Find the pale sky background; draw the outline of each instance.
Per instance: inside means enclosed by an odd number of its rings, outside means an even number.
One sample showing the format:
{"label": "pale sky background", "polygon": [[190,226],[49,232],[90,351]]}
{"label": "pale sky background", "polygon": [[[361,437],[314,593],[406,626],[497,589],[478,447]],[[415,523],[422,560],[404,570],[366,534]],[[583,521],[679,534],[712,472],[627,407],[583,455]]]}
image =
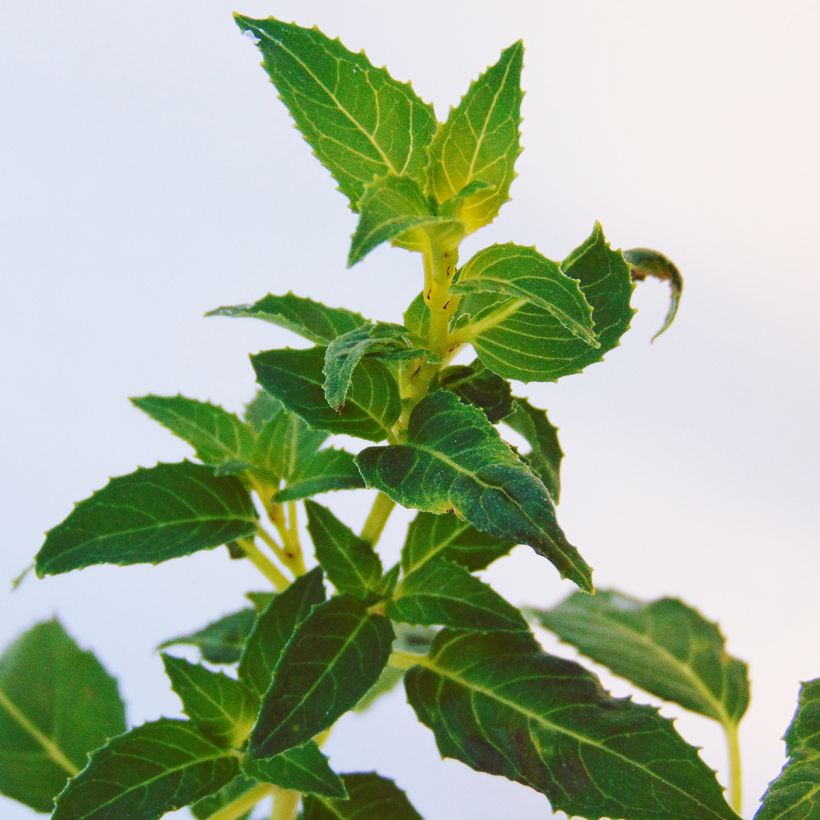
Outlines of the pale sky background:
{"label": "pale sky background", "polygon": [[[793,713],[799,681],[820,675],[818,595],[818,301],[820,3],[795,0],[440,2],[360,2],[244,0],[239,11],[315,24],[413,84],[442,117],[476,75],[514,39],[525,39],[523,151],[510,202],[495,223],[466,242],[462,258],[492,241],[518,241],[559,259],[584,239],[598,218],[615,247],[656,246],[676,261],[687,279],[680,318],[664,338],[648,344],[666,309],[666,290],[656,283],[638,288],[634,328],[605,362],[555,384],[521,388],[558,423],[566,453],[560,521],[596,571],[597,584],[643,597],[680,596],[720,623],[731,651],[751,666],[752,704],[741,730],[745,769],[745,817],[783,762],[782,735]],[[0,7],[0,227],[3,477],[3,544],[0,554],[0,646],[52,613],[119,678],[132,724],[180,713],[153,648],[161,641],[241,606],[243,591],[266,586],[244,562],[228,562],[223,549],[152,568],[97,568],[24,585],[12,595],[7,584],[39,548],[44,533],[110,476],[189,455],[189,449],[130,406],[127,396],[178,392],[238,409],[255,391],[247,353],[295,342],[295,337],[259,322],[200,318],[207,309],[289,290],[393,321],[420,287],[419,258],[385,246],[350,272],[344,263],[355,220],[326,172],[309,153],[259,66],[259,56],[230,20],[233,6],[220,0],[142,0],[138,3],[40,0]],[[528,789],[440,758],[399,689],[365,717],[344,717],[327,747],[337,770],[373,769],[395,778],[427,820],[527,820],[549,816],[547,799]],[[547,563],[521,548],[489,573],[490,580],[515,602],[547,606],[571,591]],[[719,730],[705,719],[687,715],[676,725],[726,781],[725,752]],[[366,493],[327,496],[349,525],[360,525],[369,501]],[[398,554],[403,517],[395,516],[383,540],[386,556]],[[34,814],[0,797],[0,817],[21,820]],[[574,653],[545,636],[545,646],[567,657]],[[630,687],[603,675],[618,695]]]}

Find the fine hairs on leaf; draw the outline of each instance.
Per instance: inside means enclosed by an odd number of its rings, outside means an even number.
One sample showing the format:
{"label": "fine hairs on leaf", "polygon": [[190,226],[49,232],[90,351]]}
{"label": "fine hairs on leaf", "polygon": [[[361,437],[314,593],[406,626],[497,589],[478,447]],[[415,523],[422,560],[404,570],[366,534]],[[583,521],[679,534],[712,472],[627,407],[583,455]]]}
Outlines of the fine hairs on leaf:
{"label": "fine hairs on leaf", "polygon": [[[48,531],[34,562],[39,577],[101,565],[159,564],[223,546],[210,559],[243,561],[260,575],[245,598],[222,604],[207,623],[181,616],[158,649],[183,717],[159,716],[129,727],[115,681],[93,654],[81,648],[55,619],[33,626],[0,654],[0,794],[61,820],[153,820],[183,807],[212,820],[247,818],[272,797],[274,820],[421,820],[401,772],[379,773],[377,750],[363,771],[339,772],[321,747],[344,715],[367,710],[403,682],[409,708],[431,732],[440,753],[480,773],[506,778],[543,795],[545,808],[587,818],[731,820],[742,808],[739,725],[750,703],[747,664],[729,654],[719,626],[675,596],[646,601],[594,584],[586,546],[558,521],[564,453],[551,414],[508,382],[552,382],[583,371],[612,352],[631,323],[634,285],[650,276],[669,283],[673,294],[663,333],[678,311],[684,281],[675,265],[657,250],[613,248],[598,223],[576,249],[551,258],[536,247],[501,241],[458,261],[461,242],[494,220],[510,197],[520,145],[524,44],[513,42],[476,78],[442,123],[409,85],[316,28],[236,14],[236,24],[259,48],[263,69],[298,129],[356,215],[345,275],[352,295],[365,286],[371,251],[385,243],[420,256],[419,276],[402,322],[362,316],[356,303],[333,308],[288,290],[288,280],[254,302],[215,308],[208,316],[258,319],[295,334],[295,347],[257,350],[249,357],[259,386],[241,414],[202,399],[151,394],[132,399],[134,405],[192,448],[188,461],[144,467],[111,479]],[[820,812],[820,692],[817,679],[802,684],[797,713],[786,735],[787,762],[762,799],[759,820],[817,817]],[[542,558],[544,595],[523,610],[496,591],[482,571],[525,544]],[[668,717],[647,699],[671,702],[720,725],[726,736],[728,777],[722,782]],[[537,636],[545,629],[635,687],[635,698],[614,698],[584,665],[543,651]],[[414,512],[403,538],[384,551],[381,538],[396,505]],[[371,497],[371,511],[359,521],[347,494],[365,489]],[[445,794],[430,820],[455,817]],[[271,236],[271,248],[289,235],[282,225]],[[360,732],[365,724],[345,721],[341,731]],[[547,607],[562,584],[568,597]],[[137,616],[142,602],[122,601]],[[59,485],[50,492],[67,505]]]}

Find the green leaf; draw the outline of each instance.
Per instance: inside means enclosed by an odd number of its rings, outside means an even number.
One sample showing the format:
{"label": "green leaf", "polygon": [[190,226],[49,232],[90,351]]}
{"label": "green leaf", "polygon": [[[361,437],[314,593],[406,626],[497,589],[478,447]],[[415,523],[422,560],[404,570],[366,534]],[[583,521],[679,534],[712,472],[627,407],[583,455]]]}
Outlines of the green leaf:
{"label": "green leaf", "polygon": [[298,628],[285,649],[272,684],[265,694],[259,718],[250,738],[250,755],[258,758],[271,757],[305,742],[329,727],[345,712],[352,708],[375,682],[387,662],[393,638],[390,622],[383,616],[369,612],[363,603],[346,596],[338,596],[315,608]]}
{"label": "green leaf", "polygon": [[64,786],[68,777],[77,773],[85,764],[88,753],[105,743],[109,737],[125,731],[124,707],[114,680],[91,653],[80,649],[57,622],[52,620],[36,625],[15,641],[0,658],[0,793],[42,812],[51,812],[54,797]]}
{"label": "green leaf", "polygon": [[181,699],[185,714],[199,725],[202,731],[219,745],[229,749],[238,747],[248,735],[254,723],[257,705],[252,693],[240,682],[222,673],[211,671],[200,665],[193,664],[183,659],[163,654],[162,659],[173,689]]}
{"label": "green leaf", "polygon": [[361,538],[335,517],[329,509],[315,502],[305,501],[305,507],[308,519],[308,529],[315,547],[316,557],[331,581],[339,591],[366,600],[372,599],[379,590],[382,574],[381,561],[369,542]]}
{"label": "green leaf", "polygon": [[465,198],[460,205],[459,217],[469,233],[492,221],[509,197],[509,188],[515,176],[514,163],[521,150],[519,140],[520,107],[522,96],[520,77],[523,60],[523,44],[519,41],[503,51],[499,61],[480,76],[470,87],[458,106],[451,111],[446,122],[438,128],[430,148],[430,164],[428,169],[429,191],[438,203],[444,203],[476,181],[486,185]]}
{"label": "green leaf", "polygon": [[158,650],[179,645],[189,645],[198,648],[203,659],[211,663],[222,664],[232,664],[239,660],[246,639],[253,627],[256,620],[256,611],[252,608],[246,608],[237,612],[229,614],[190,634],[169,639],[158,646]]}
{"label": "green leaf", "polygon": [[311,741],[301,746],[290,749],[277,756],[261,760],[246,758],[242,765],[244,772],[260,781],[274,784],[282,788],[298,791],[304,794],[313,794],[336,798],[346,798],[347,793],[341,778],[332,770],[327,759],[319,749],[315,742]]}
{"label": "green leaf", "polygon": [[220,789],[237,775],[239,770],[238,760],[231,752],[216,745],[189,722],[163,719],[141,726],[115,738],[92,755],[85,769],[71,781],[57,799],[53,820],[113,820],[118,817],[133,820],[153,820],[170,811],[176,810]]}
{"label": "green leaf", "polygon": [[623,252],[624,258],[630,266],[632,279],[636,281],[642,281],[651,276],[663,281],[668,281],[670,285],[671,295],[670,305],[662,327],[652,338],[652,342],[665,332],[672,324],[676,316],[679,306],[683,288],[683,279],[681,273],[671,260],[659,252],[648,248],[635,248]]}
{"label": "green leaf", "polygon": [[364,712],[372,706],[374,702],[384,695],[394,690],[403,677],[404,672],[391,666],[387,666],[373,685],[356,705],[353,710],[358,713]]}
{"label": "green leaf", "polygon": [[236,19],[241,30],[253,32],[264,59],[263,65],[291,113],[297,126],[313,149],[317,157],[334,177],[355,211],[366,184],[376,177],[390,173],[407,175],[422,182],[427,147],[432,137],[436,122],[432,107],[418,99],[410,85],[395,81],[385,69],[375,68],[363,53],[353,54],[337,40],[332,40],[316,29],[307,29],[273,19],[257,20],[238,15]]}
{"label": "green leaf", "polygon": [[348,258],[348,267],[353,266],[379,245],[387,241],[408,250],[422,252],[430,248],[433,241],[449,244],[457,244],[464,235],[464,227],[460,221],[450,216],[436,214],[416,181],[408,176],[387,175],[374,180],[366,185],[359,203],[360,217],[352,242]]}
{"label": "green leaf", "polygon": [[746,664],[726,654],[724,639],[717,626],[678,600],[666,598],[647,603],[608,589],[593,596],[572,595],[550,610],[532,610],[539,623],[592,659],[606,666],[648,692],[718,721],[725,726],[737,725],[748,706],[749,694]]}
{"label": "green leaf", "polygon": [[508,553],[515,543],[510,538],[499,538],[479,530],[452,514],[437,515],[428,513],[419,513],[409,526],[402,552],[402,564],[405,574],[409,574],[434,558],[440,557],[459,564],[472,571],[483,569],[498,558]]}
{"label": "green leaf", "polygon": [[316,344],[326,344],[338,335],[345,333],[366,323],[366,319],[359,314],[343,308],[331,308],[305,297],[299,297],[289,291],[286,295],[267,295],[254,303],[231,306],[224,306],[211,311],[205,315],[235,318],[257,318],[292,331]]}
{"label": "green leaf", "polygon": [[244,415],[245,421],[258,433],[265,425],[269,421],[277,416],[284,411],[283,405],[264,390],[258,389],[253,399],[245,406]]}
{"label": "green leaf", "polygon": [[554,810],[584,817],[675,818],[733,818],[713,773],[657,710],[608,695],[594,676],[577,664],[545,654],[529,637],[505,633],[471,634],[443,632],[437,637],[430,655],[404,674],[408,699],[421,721],[434,731],[440,754],[460,760],[478,771],[501,775],[534,788],[548,797]]}
{"label": "green leaf", "polygon": [[298,578],[284,591],[275,595],[260,614],[247,640],[239,664],[239,678],[261,698],[270,685],[277,665],[288,642],[298,626],[306,619],[313,608],[325,600],[322,572],[318,567]]}
{"label": "green leaf", "polygon": [[528,627],[521,613],[488,585],[479,580],[463,567],[440,558],[426,563],[403,579],[386,608],[386,614],[393,620],[419,625],[442,625],[447,627],[480,631],[499,631],[526,632]]}
{"label": "green leaf", "polygon": [[567,540],[556,521],[554,507],[542,483],[504,442],[481,409],[460,403],[454,394],[440,389],[418,403],[410,419],[407,444],[365,448],[356,458],[367,486],[379,489],[404,506],[438,514],[451,511],[477,528],[498,538],[528,544],[554,564],[562,574],[587,591],[592,591],[591,569]]}
{"label": "green leaf", "polygon": [[440,386],[455,393],[464,403],[475,405],[483,409],[491,423],[496,423],[510,414],[514,410],[509,382],[486,369],[477,358],[469,365],[450,366],[439,373]]}
{"label": "green leaf", "polygon": [[416,346],[403,326],[387,323],[377,323],[360,327],[338,337],[326,347],[323,371],[325,377],[324,391],[328,404],[339,412],[343,409],[354,371],[364,356],[376,356],[383,359],[398,360],[414,359],[424,355],[430,360],[439,360],[431,351]]}
{"label": "green leaf", "polygon": [[251,357],[260,385],[277,398],[291,411],[302,417],[309,426],[332,433],[347,434],[379,442],[391,435],[391,429],[400,414],[401,406],[397,384],[385,366],[374,359],[364,359],[357,368],[343,409],[339,413],[326,403],[323,388],[324,378],[323,369],[325,353],[324,347],[305,350],[270,350]]}
{"label": "green leaf", "polygon": [[[243,775],[238,775],[219,790],[199,800],[191,806],[192,815],[200,820],[207,820],[230,804],[245,797],[251,800],[254,796],[259,795],[259,801],[265,798],[260,793],[259,784],[254,780]],[[252,808],[235,818],[235,820],[246,820],[251,816]]]}
{"label": "green leaf", "polygon": [[258,434],[252,455],[252,462],[260,471],[261,476],[277,483],[280,479],[291,480],[304,465],[311,462],[316,456],[319,448],[329,436],[325,431],[311,429],[300,416],[284,411],[264,425]]}
{"label": "green leaf", "polygon": [[291,477],[287,487],[279,491],[274,497],[276,503],[299,500],[315,495],[331,491],[362,488],[364,484],[352,454],[346,451],[329,448],[319,452],[312,458],[298,465],[295,472]]}
{"label": "green leaf", "polygon": [[504,423],[522,436],[530,446],[530,451],[521,455],[523,459],[543,482],[556,504],[560,497],[560,467],[563,455],[558,438],[558,430],[550,422],[546,412],[531,405],[526,399],[516,398],[513,401],[513,412],[504,418]]}
{"label": "green leaf", "polygon": [[229,461],[248,459],[255,438],[252,429],[235,415],[215,405],[179,396],[171,397],[149,395],[144,397],[132,399],[132,403],[175,434],[189,443],[194,449],[198,458],[206,464],[217,466]]}
{"label": "green leaf", "polygon": [[312,796],[305,798],[303,820],[388,820],[423,820],[408,801],[404,792],[396,786],[395,782],[373,772],[341,775],[349,796],[346,800],[331,799]]}
{"label": "green leaf", "polygon": [[584,339],[569,333],[565,323],[540,305],[509,297],[499,302],[498,294],[474,292],[461,300],[458,319],[469,315],[469,323],[455,334],[471,342],[484,365],[501,376],[528,381],[553,381],[563,376],[579,372],[590,364],[601,360],[606,353],[616,346],[629,325],[633,311],[628,303],[633,289],[629,268],[621,253],[610,249],[603,235],[600,225],[596,225],[591,237],[560,264],[560,270],[567,277],[578,280],[583,296],[592,308],[594,330],[599,347],[592,346]]}
{"label": "green leaf", "polygon": [[49,532],[36,560],[37,576],[51,575],[102,563],[122,565],[160,562],[224,544],[256,532],[257,515],[250,497],[239,480],[231,476],[215,476],[209,467],[185,462],[173,464],[162,464],[111,480],[108,485],[77,505],[71,514],[60,524]]}
{"label": "green leaf", "polygon": [[755,816],[755,820],[795,820],[816,818],[820,813],[820,678],[816,678],[801,685],[798,708],[785,736],[787,751],[789,757],[780,774],[769,786],[762,799],[762,805]]}

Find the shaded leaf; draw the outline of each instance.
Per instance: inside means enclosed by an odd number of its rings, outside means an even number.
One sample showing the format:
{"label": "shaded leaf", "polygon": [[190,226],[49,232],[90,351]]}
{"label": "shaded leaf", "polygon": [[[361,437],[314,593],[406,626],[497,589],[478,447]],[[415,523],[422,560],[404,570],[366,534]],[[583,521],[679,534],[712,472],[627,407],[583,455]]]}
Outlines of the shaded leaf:
{"label": "shaded leaf", "polygon": [[239,770],[238,760],[231,752],[216,745],[189,722],[162,719],[141,726],[115,738],[93,754],[84,770],[72,780],[57,799],[53,820],[153,820],[167,812],[181,808],[219,790],[236,776]]}
{"label": "shaded leaf", "polygon": [[190,634],[169,639],[158,646],[158,650],[178,645],[189,645],[198,648],[204,661],[220,664],[230,664],[238,661],[247,637],[250,633],[256,619],[256,611],[250,607],[237,612],[229,614]]}
{"label": "shaded leaf", "polygon": [[453,392],[465,403],[476,405],[482,409],[492,423],[496,423],[510,414],[513,408],[511,389],[507,381],[484,367],[478,358],[469,365],[450,366],[439,373],[439,386]]}
{"label": "shaded leaf", "polygon": [[278,482],[281,478],[289,482],[304,465],[311,462],[316,456],[319,448],[329,436],[325,431],[311,429],[300,416],[284,411],[263,426],[257,437],[252,455],[252,462],[261,472],[261,477]]}
{"label": "shaded leaf", "polygon": [[409,84],[399,83],[384,69],[375,68],[363,53],[354,54],[316,29],[307,29],[273,19],[256,20],[236,15],[239,27],[254,34],[263,57],[263,66],[278,90],[300,130],[320,161],[332,174],[355,211],[366,183],[387,173],[408,175],[421,181],[426,158],[425,151],[437,123],[432,108],[417,97]]}
{"label": "shaded leaf", "polygon": [[683,279],[681,273],[671,260],[659,252],[648,248],[635,248],[623,252],[625,259],[630,266],[633,280],[642,281],[650,275],[662,281],[668,281],[670,285],[671,295],[670,305],[661,329],[652,338],[652,342],[665,332],[672,324],[676,316],[679,306],[683,288]]}
{"label": "shaded leaf", "polygon": [[389,437],[392,426],[400,415],[401,405],[396,382],[384,365],[374,359],[366,359],[361,362],[355,374],[343,409],[338,412],[329,406],[325,400],[323,386],[324,348],[317,347],[309,350],[271,350],[252,356],[252,362],[260,385],[277,398],[291,411],[302,417],[310,427],[335,433],[352,435],[375,441]]}
{"label": "shaded leaf", "polygon": [[[258,782],[252,779],[240,774],[216,792],[201,799],[191,806],[191,813],[199,820],[206,820],[228,805],[246,796],[250,798],[258,794],[260,802],[263,798]],[[246,820],[251,814],[252,809],[249,809],[234,820]]]}
{"label": "shaded leaf", "polygon": [[739,723],[750,701],[746,664],[726,654],[724,639],[717,626],[680,601],[666,598],[647,603],[608,589],[593,596],[572,595],[550,610],[531,610],[538,622],[589,657],[662,699],[672,701],[728,726]]}
{"label": "shaded leaf", "polygon": [[274,495],[274,500],[278,503],[299,500],[322,493],[339,490],[362,488],[364,484],[352,454],[346,451],[330,448],[317,452],[312,458],[298,465],[287,486]]}
{"label": "shaded leaf", "polygon": [[388,820],[422,820],[421,816],[414,809],[403,791],[396,786],[395,782],[373,772],[341,775],[349,796],[347,800],[321,798],[313,796],[307,797],[304,802],[303,820]]}
{"label": "shaded leaf", "polygon": [[51,812],[54,798],[64,786],[68,777],[75,774],[84,766],[89,753],[106,742],[109,737],[125,731],[124,707],[114,680],[91,653],[80,649],[57,622],[52,620],[36,625],[15,641],[0,658],[0,793],[42,812]]}
{"label": "shaded leaf", "polygon": [[313,794],[344,799],[348,795],[340,777],[330,768],[328,760],[312,740],[303,745],[286,751],[274,757],[260,760],[249,758],[244,759],[242,766],[245,773],[261,781],[274,784],[282,788],[298,791],[304,794]]}
{"label": "shaded leaf", "polygon": [[546,794],[555,810],[586,817],[734,818],[712,771],[674,730],[672,722],[660,716],[654,708],[611,697],[593,675],[574,663],[547,655],[529,638],[505,633],[467,634],[443,632],[437,637],[430,656],[404,674],[408,699],[421,721],[434,731],[440,754],[458,759],[476,770],[507,777]]}
{"label": "shaded leaf", "polygon": [[375,682],[386,664],[394,636],[389,621],[381,615],[370,613],[364,604],[346,596],[338,596],[315,608],[298,628],[285,649],[272,684],[265,694],[257,723],[252,733],[249,747],[251,756],[259,758],[270,757],[302,744],[333,724],[342,714],[352,708]]}
{"label": "shaded leaf", "polygon": [[591,569],[567,540],[557,523],[553,505],[542,483],[504,442],[479,408],[462,404],[450,391],[439,390],[425,397],[414,410],[410,420],[406,444],[365,448],[357,457],[357,462],[367,485],[379,489],[404,506],[438,514],[451,511],[477,528],[499,538],[527,544],[551,561],[561,573],[587,591],[592,590]]}
{"label": "shaded leaf", "polygon": [[329,578],[339,591],[367,601],[379,592],[382,577],[382,564],[371,544],[358,536],[344,524],[327,508],[313,501],[305,501],[308,522],[307,526],[314,544],[316,557]]}

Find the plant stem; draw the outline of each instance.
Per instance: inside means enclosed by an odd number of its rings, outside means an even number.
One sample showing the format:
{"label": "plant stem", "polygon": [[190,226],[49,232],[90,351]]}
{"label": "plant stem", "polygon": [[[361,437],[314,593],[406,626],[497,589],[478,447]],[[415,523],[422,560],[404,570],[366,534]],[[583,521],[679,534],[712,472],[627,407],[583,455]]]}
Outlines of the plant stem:
{"label": "plant stem", "polygon": [[428,666],[427,656],[395,649],[390,655],[388,661],[388,665],[399,670],[407,670],[416,665]]}
{"label": "plant stem", "polygon": [[209,816],[209,820],[235,820],[243,815],[264,799],[275,791],[276,787],[269,784],[261,783],[244,793]]}
{"label": "plant stem", "polygon": [[270,533],[261,526],[258,526],[257,536],[267,545],[278,559],[284,563],[287,564],[289,560],[288,552],[274,539]]}
{"label": "plant stem", "polygon": [[264,574],[273,585],[277,591],[281,591],[290,586],[290,581],[259,549],[254,542],[252,538],[238,539],[237,543],[242,547],[250,561]]}
{"label": "plant stem", "polygon": [[273,808],[270,816],[270,820],[293,820],[296,818],[300,796],[299,792],[288,790],[276,789]]}
{"label": "plant stem", "polygon": [[378,541],[390,515],[397,503],[383,493],[379,493],[375,499],[361,532],[361,537],[372,545],[375,545]]}
{"label": "plant stem", "polygon": [[293,555],[293,568],[296,575],[304,574],[305,568],[298,529],[298,515],[296,502],[290,501],[288,504],[288,527],[289,539],[288,546]]}
{"label": "plant stem", "polygon": [[724,730],[727,741],[730,774],[729,793],[729,804],[735,812],[740,814],[742,807],[742,777],[741,756],[738,732],[738,725],[734,723],[725,723]]}

